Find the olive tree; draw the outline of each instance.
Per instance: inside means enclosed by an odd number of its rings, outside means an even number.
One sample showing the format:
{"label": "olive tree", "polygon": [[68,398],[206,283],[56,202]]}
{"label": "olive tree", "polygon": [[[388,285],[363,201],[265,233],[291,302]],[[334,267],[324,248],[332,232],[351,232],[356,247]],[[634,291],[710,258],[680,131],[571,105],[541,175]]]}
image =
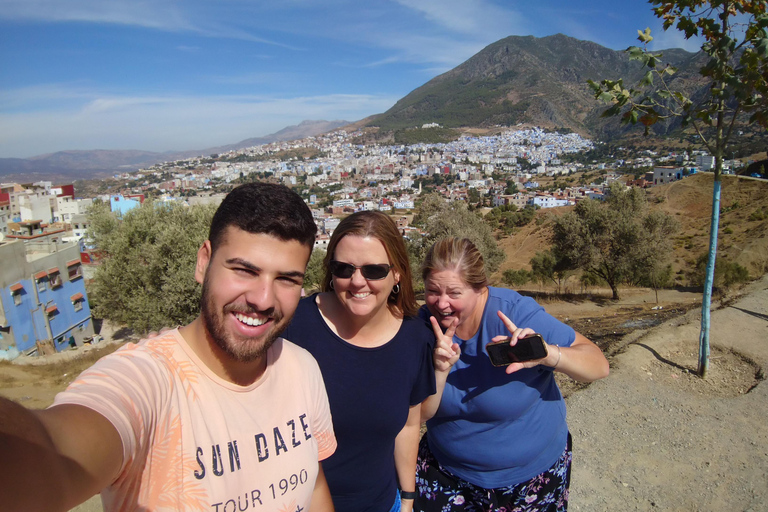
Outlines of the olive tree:
{"label": "olive tree", "polygon": [[581,270],[602,280],[611,288],[613,300],[619,300],[619,285],[636,279],[643,269],[651,270],[655,268],[654,260],[664,261],[671,250],[670,235],[676,231],[677,227],[673,219],[664,213],[650,210],[643,191],[637,188],[628,189],[621,183],[615,182],[610,185],[608,200],[604,201],[590,199],[579,202],[573,211],[557,217],[554,221],[552,237],[554,261],[560,261],[567,267]]}
{"label": "olive tree", "polygon": [[418,268],[427,252],[434,242],[445,237],[454,237],[467,238],[474,243],[483,256],[486,271],[489,275],[497,270],[504,259],[504,253],[498,246],[493,236],[491,228],[485,223],[480,215],[469,210],[466,204],[460,201],[447,202],[439,194],[431,194],[426,196],[413,220],[413,224],[421,228],[426,234],[419,239],[411,240],[408,245],[409,253],[414,271],[414,278],[418,281]]}
{"label": "olive tree", "polygon": [[141,334],[164,327],[189,323],[199,313],[201,290],[194,276],[197,251],[207,237],[215,206],[188,206],[177,203],[163,203],[150,201],[124,214],[121,218],[109,210],[109,204],[95,205],[88,213],[91,224],[89,234],[101,256],[89,294],[94,304],[94,315],[125,325]]}
{"label": "olive tree", "polygon": [[649,52],[646,45],[653,39],[650,30],[638,31],[643,48],[634,46],[626,49],[630,59],[640,61],[648,70],[637,86],[626,88],[622,79],[590,82],[597,98],[613,104],[602,115],[607,116],[620,115],[623,123],[643,123],[647,135],[649,127],[664,119],[681,118],[684,127],[692,127],[704,145],[715,158],[713,195],[708,258],[702,305],[698,373],[705,378],[708,367],[711,296],[717,252],[717,238],[720,210],[721,178],[724,158],[735,127],[741,122],[747,122],[764,129],[768,128],[768,17],[765,0],[650,0],[655,15],[662,20],[664,31],[672,27],[684,33],[686,39],[696,37],[702,40],[701,51],[707,61],[699,72],[705,83],[694,95],[675,89],[673,80],[676,68],[662,64],[662,54]]}

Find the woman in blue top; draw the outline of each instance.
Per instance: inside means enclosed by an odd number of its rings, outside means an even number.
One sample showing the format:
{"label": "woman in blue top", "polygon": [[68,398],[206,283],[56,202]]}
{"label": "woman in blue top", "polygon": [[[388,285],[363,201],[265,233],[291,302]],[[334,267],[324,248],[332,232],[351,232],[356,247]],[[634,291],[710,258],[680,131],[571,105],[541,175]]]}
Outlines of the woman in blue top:
{"label": "woman in blue top", "polygon": [[403,239],[391,217],[379,212],[358,212],[342,220],[334,232],[328,245],[321,293],[302,299],[283,337],[307,349],[318,361],[326,385],[338,447],[335,453],[323,462],[323,468],[337,512],[366,512],[411,511],[415,494],[415,471],[420,429],[420,403],[436,391],[432,357],[435,335],[428,323],[416,316],[418,308],[412,286],[411,273]]}
{"label": "woman in blue top", "polygon": [[[429,418],[427,432],[420,444],[417,474],[418,496],[413,509],[421,512],[542,510],[553,511],[566,510],[570,475],[571,447],[564,402],[553,376],[553,371],[560,371],[577,380],[590,381],[605,377],[609,370],[607,361],[598,347],[586,338],[548,314],[533,300],[510,290],[488,286],[482,256],[468,239],[449,238],[437,242],[430,250],[423,264],[426,306],[419,313],[446,332],[439,338],[434,357],[438,390],[444,390],[424,403],[422,417]],[[500,367],[492,366],[484,346],[510,335],[510,345],[533,333],[540,333],[546,343],[547,355],[542,359]]]}

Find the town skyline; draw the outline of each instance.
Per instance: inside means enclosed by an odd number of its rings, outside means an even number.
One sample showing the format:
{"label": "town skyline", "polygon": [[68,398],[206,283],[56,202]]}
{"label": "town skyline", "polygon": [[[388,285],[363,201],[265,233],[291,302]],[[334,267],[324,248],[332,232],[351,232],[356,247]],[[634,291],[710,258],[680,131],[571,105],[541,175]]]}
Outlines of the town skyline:
{"label": "town skyline", "polygon": [[464,61],[489,44],[511,35],[546,36],[561,33],[619,50],[636,43],[637,30],[650,27],[655,37],[651,48],[681,47],[694,52],[699,43],[684,40],[677,31],[663,32],[648,2],[636,0],[618,4],[601,0],[580,3],[578,7],[556,0],[516,7],[493,0],[461,2],[388,2],[361,6],[341,0],[320,6],[302,2],[266,6],[227,2],[146,3],[127,1],[115,3],[0,0],[0,57],[9,71],[0,85],[0,158],[25,158],[62,150],[135,149],[150,151],[180,151],[210,147],[262,136],[307,119],[356,121],[385,111],[409,92]]}

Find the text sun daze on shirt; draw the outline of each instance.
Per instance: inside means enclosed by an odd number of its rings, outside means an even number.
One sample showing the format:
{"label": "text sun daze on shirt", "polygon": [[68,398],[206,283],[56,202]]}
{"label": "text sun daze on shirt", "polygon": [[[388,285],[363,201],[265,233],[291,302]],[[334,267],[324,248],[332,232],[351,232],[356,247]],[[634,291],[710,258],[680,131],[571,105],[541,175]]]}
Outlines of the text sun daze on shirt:
{"label": "text sun daze on shirt", "polygon": [[[297,420],[288,420],[285,427],[275,426],[269,435],[262,432],[256,433],[254,437],[257,459],[259,463],[288,452],[289,449],[298,448],[302,443],[311,439],[310,427],[307,421],[307,413],[298,416]],[[310,474],[306,469],[302,468],[298,472],[287,475],[275,482],[270,482],[265,489],[253,489],[241,496],[212,504],[213,510],[225,512],[229,510],[236,511],[248,510],[249,506],[254,508],[264,504],[264,500],[275,499],[295,489],[300,485],[308,483]],[[211,477],[219,477],[224,475],[227,468],[232,473],[242,470],[237,440],[227,441],[225,450],[226,456],[222,456],[221,444],[212,445],[208,453],[201,447],[197,447],[196,458],[199,468],[194,471],[194,477],[201,481],[210,473]],[[294,512],[300,512],[305,510],[297,505]],[[206,467],[206,460],[211,462]]]}

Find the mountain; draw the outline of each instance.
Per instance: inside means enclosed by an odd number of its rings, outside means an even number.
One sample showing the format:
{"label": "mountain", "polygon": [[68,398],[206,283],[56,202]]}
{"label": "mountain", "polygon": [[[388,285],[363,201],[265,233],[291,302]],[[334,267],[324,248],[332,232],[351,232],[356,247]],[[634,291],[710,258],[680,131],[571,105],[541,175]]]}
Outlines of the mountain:
{"label": "mountain", "polygon": [[132,171],[161,162],[191,158],[198,156],[215,154],[275,142],[293,140],[319,135],[349,124],[347,121],[337,121],[306,120],[297,125],[289,126],[275,133],[263,137],[246,139],[234,144],[198,150],[159,152],[152,152],[136,150],[69,150],[22,159],[18,158],[0,158],[0,180],[8,182],[17,182],[28,183],[38,181],[71,182],[78,179],[104,178],[119,173]]}
{"label": "mountain", "polygon": [[347,121],[337,120],[333,121],[311,120],[306,120],[297,125],[289,126],[273,134],[263,137],[246,139],[235,144],[205,149],[203,153],[198,153],[194,156],[201,154],[207,155],[267,144],[273,142],[286,141],[295,140],[330,132],[339,128],[351,124]]}
{"label": "mountain", "polygon": [[[367,123],[386,131],[400,130],[435,122],[447,128],[466,127],[491,127],[495,125],[513,126],[520,123],[549,128],[565,128],[591,136],[611,134],[622,129],[616,120],[601,119],[600,115],[608,106],[595,100],[586,80],[617,79],[623,77],[627,85],[636,83],[644,72],[638,62],[630,62],[626,53],[609,49],[592,42],[557,34],[543,38],[512,36],[493,43],[457,67],[429,81],[400,100],[390,109]],[[663,50],[663,59],[679,69],[674,79],[687,90],[695,88],[702,56],[679,49]],[[660,129],[667,130],[672,127],[660,125]]]}

